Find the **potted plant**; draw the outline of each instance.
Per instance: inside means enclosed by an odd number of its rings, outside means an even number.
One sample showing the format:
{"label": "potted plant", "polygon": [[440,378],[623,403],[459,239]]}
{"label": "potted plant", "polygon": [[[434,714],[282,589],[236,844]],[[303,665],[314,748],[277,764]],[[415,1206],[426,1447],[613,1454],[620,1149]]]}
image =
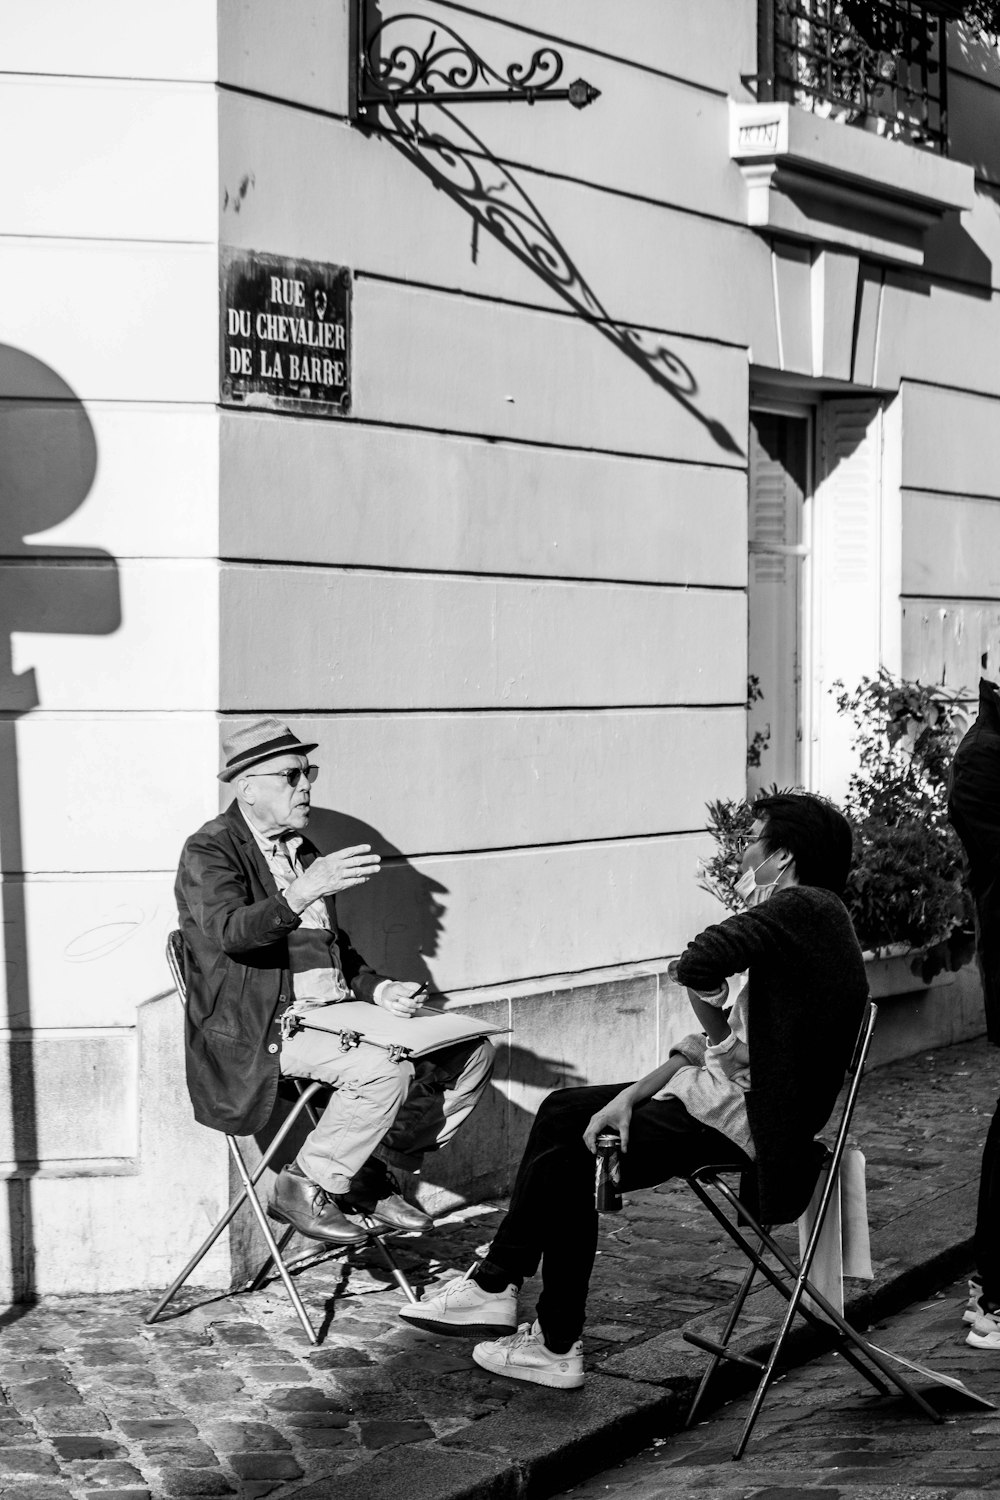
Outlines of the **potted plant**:
{"label": "potted plant", "polygon": [[[925,985],[944,970],[959,970],[974,953],[972,905],[963,879],[963,852],[946,814],[948,768],[962,726],[957,693],[897,678],[882,669],[876,678],[864,678],[852,693],[835,683],[837,710],[853,720],[857,767],[850,779],[844,810],[854,830],[855,857],[845,897],[861,945],[876,958],[906,952],[912,972]],[[718,801],[708,804],[708,827],[716,842],[715,854],[703,866],[699,883],[732,911],[740,906],[734,888],[744,838],[754,817],[746,801]]]}

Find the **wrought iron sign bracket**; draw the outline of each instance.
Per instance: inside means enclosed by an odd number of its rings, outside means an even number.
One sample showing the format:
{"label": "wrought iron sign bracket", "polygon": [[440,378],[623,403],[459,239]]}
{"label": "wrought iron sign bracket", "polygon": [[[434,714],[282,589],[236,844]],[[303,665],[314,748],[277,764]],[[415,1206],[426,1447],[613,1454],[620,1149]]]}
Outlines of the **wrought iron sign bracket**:
{"label": "wrought iron sign bracket", "polygon": [[537,49],[527,62],[515,61],[494,67],[454,30],[440,21],[408,11],[382,19],[377,10],[378,0],[350,0],[352,24],[350,98],[351,116],[357,123],[377,127],[379,106],[497,102],[537,104],[546,101],[565,101],[581,110],[599,97],[600,91],[581,77],[561,87],[565,63],[560,53],[548,45]]}

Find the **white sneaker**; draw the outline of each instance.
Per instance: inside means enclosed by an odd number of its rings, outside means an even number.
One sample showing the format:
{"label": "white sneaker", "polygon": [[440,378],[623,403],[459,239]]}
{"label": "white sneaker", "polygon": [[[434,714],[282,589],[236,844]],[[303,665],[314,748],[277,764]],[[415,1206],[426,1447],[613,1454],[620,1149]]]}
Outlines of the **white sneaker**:
{"label": "white sneaker", "polygon": [[1000,1309],[992,1312],[983,1311],[975,1319],[966,1337],[966,1343],[975,1348],[1000,1351]]}
{"label": "white sneaker", "polygon": [[471,1271],[448,1282],[435,1295],[416,1304],[406,1304],[398,1311],[402,1319],[421,1328],[446,1334],[476,1334],[503,1333],[517,1328],[517,1287],[512,1283],[500,1293],[486,1292],[470,1279]]}
{"label": "white sneaker", "polygon": [[969,1279],[968,1286],[969,1297],[967,1306],[963,1313],[963,1322],[970,1325],[975,1323],[978,1318],[987,1314],[988,1310],[983,1304],[983,1293],[982,1282],[978,1276],[973,1276]]}
{"label": "white sneaker", "polygon": [[494,1374],[556,1388],[571,1389],[582,1387],[584,1380],[582,1343],[577,1341],[566,1354],[552,1353],[545,1344],[537,1319],[532,1325],[524,1324],[514,1334],[494,1342],[481,1343],[473,1349],[473,1358],[477,1364]]}

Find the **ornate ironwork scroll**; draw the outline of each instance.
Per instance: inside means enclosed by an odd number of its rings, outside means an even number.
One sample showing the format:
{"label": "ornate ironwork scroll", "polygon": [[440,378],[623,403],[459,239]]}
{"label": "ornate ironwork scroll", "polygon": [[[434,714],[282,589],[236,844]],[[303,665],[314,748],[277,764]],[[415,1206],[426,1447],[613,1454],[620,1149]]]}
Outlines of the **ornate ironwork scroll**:
{"label": "ornate ironwork scroll", "polygon": [[549,45],[538,48],[526,62],[514,61],[495,68],[451,27],[416,13],[399,13],[371,26],[368,0],[354,0],[355,50],[354,104],[357,113],[371,120],[378,106],[429,103],[525,102],[530,105],[548,100],[566,101],[582,109],[599,97],[599,91],[581,77],[560,87],[565,65],[561,54]]}

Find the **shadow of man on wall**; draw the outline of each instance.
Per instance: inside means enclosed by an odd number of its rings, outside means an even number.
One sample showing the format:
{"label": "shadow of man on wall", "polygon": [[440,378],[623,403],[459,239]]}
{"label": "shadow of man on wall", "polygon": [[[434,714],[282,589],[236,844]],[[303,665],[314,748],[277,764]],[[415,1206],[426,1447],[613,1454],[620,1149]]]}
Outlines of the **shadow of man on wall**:
{"label": "shadow of man on wall", "polygon": [[434,984],[428,962],[437,955],[444,926],[446,887],[418,869],[378,829],[353,815],[329,808],[313,806],[307,836],[323,853],[366,843],[383,859],[378,877],[337,897],[338,916],[357,950],[379,972],[390,977]]}
{"label": "shadow of man on wall", "polygon": [[39,1167],[39,1131],[26,902],[24,844],[17,746],[17,720],[44,705],[34,669],[14,670],[13,633],[99,635],[115,632],[122,622],[116,559],[103,550],[27,541],[67,519],[82,505],[94,483],[98,461],[96,436],[84,406],[66,382],[46,364],[22,350],[0,344],[0,859],[7,1018],[13,1036],[8,1048],[9,1118],[3,1122],[7,1206],[13,1302],[29,1304],[35,1297],[35,1249],[31,1181]]}

